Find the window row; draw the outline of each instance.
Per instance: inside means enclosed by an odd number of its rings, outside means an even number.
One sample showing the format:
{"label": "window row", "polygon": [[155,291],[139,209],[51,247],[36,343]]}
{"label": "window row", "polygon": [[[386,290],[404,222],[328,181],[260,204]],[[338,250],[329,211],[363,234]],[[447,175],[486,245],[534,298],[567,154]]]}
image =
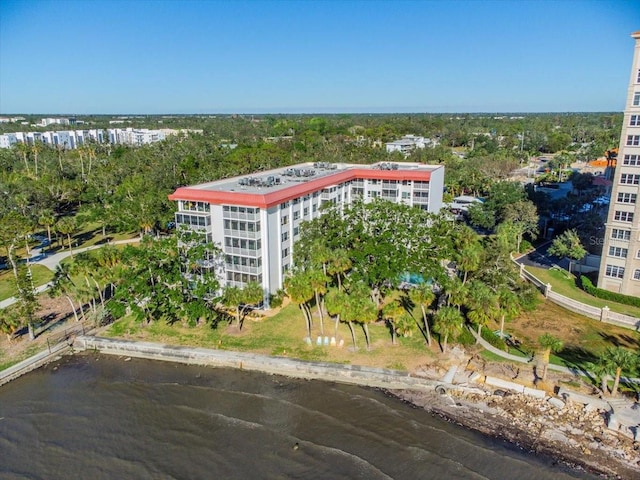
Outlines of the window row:
{"label": "window row", "polygon": [[638,91],[634,93],[633,100],[632,102],[633,106],[640,106],[640,91]]}
{"label": "window row", "polygon": [[260,267],[262,264],[261,257],[256,258],[250,257],[246,257],[231,255],[226,255],[225,260],[228,265],[238,265],[250,267]]}
{"label": "window row", "polygon": [[618,278],[623,279],[624,275],[625,268],[623,267],[612,265],[606,265],[606,269],[605,274],[608,277]]}
{"label": "window row", "polygon": [[622,173],[620,179],[620,184],[635,185],[640,185],[640,174],[628,174]]}
{"label": "window row", "polygon": [[617,229],[613,228],[612,231],[611,237],[612,239],[623,240],[630,240],[631,236],[631,231],[629,230]]}
{"label": "window row", "polygon": [[185,201],[183,202],[182,203],[182,210],[194,211],[203,212],[208,212],[209,210],[209,204],[205,202]]}
{"label": "window row", "polygon": [[206,226],[210,225],[210,216],[202,216],[183,214],[176,214],[176,224],[195,226]]}
{"label": "window row", "polygon": [[618,221],[629,222],[633,222],[633,218],[634,216],[633,212],[629,212],[616,210],[614,214],[614,220]]}
{"label": "window row", "polygon": [[627,193],[619,192],[617,198],[617,202],[622,203],[635,204],[637,200],[637,194],[633,193]]}
{"label": "window row", "polygon": [[249,222],[224,219],[224,228],[232,230],[254,232],[259,232],[261,228],[260,222]]}
{"label": "window row", "polygon": [[628,135],[626,141],[626,146],[640,146],[640,135]]}
{"label": "window row", "polygon": [[224,242],[225,240],[225,246],[228,247],[239,248],[251,250],[261,250],[261,240],[242,239],[231,237],[225,237]]}
{"label": "window row", "polygon": [[262,275],[254,275],[243,273],[236,272],[232,272],[228,271],[227,274],[227,280],[232,281],[245,283],[254,282],[262,283]]}
{"label": "window row", "polygon": [[623,163],[622,164],[626,166],[640,166],[640,155],[632,154],[625,154],[623,159]]}
{"label": "window row", "polygon": [[640,126],[640,115],[631,115],[630,117],[629,126]]}
{"label": "window row", "polygon": [[608,256],[623,258],[626,258],[628,254],[628,249],[619,247],[609,246]]}
{"label": "window row", "polygon": [[258,208],[250,207],[234,206],[224,205],[223,208],[223,212],[241,213],[254,214],[259,213],[260,209]]}

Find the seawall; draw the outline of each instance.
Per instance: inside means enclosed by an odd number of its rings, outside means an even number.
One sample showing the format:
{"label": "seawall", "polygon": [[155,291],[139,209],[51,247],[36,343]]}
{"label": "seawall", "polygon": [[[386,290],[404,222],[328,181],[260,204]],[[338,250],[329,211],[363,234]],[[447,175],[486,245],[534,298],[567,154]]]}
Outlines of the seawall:
{"label": "seawall", "polygon": [[236,368],[303,379],[314,379],[389,389],[408,389],[432,391],[442,383],[422,378],[412,377],[408,373],[394,370],[360,366],[307,361],[240,352],[221,350],[176,346],[145,342],[138,342],[98,337],[81,336],[76,338],[73,346],[76,351],[95,351],[105,354],[174,362],[186,364],[216,367]]}

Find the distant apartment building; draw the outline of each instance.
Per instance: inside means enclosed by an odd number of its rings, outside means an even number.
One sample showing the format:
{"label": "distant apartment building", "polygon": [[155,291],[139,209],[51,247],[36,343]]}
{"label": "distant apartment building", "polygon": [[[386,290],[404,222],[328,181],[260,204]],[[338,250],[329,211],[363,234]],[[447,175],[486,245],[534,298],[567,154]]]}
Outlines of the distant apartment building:
{"label": "distant apartment building", "polygon": [[46,127],[46,126],[55,124],[62,125],[69,125],[73,123],[71,119],[67,118],[43,118],[35,125]]}
{"label": "distant apartment building", "polygon": [[202,133],[202,130],[179,129],[180,130],[170,129],[154,130],[129,128],[123,129],[117,128],[104,130],[100,129],[35,132],[17,132],[0,135],[0,148],[8,148],[17,143],[34,144],[38,142],[53,146],[58,146],[68,149],[75,149],[83,145],[94,143],[102,144],[107,142],[113,144],[123,144],[133,146],[140,146],[164,140],[168,136],[183,133]]}
{"label": "distant apartment building", "polygon": [[284,277],[291,266],[296,242],[300,237],[300,223],[320,217],[323,204],[348,205],[358,198],[368,201],[378,198],[421,208],[430,212],[439,212],[442,206],[444,179],[444,166],[412,163],[380,163],[372,165],[305,163],[294,166],[177,189],[169,198],[177,203],[176,224],[203,233],[208,241],[217,244],[223,252],[223,260],[218,272],[224,285],[243,287],[249,282],[257,280],[263,287],[266,298],[283,286]]}
{"label": "distant apartment building", "polygon": [[424,148],[432,143],[431,139],[426,139],[422,136],[408,135],[404,135],[401,139],[386,143],[386,151],[389,153],[396,152],[400,152],[406,156],[407,155],[414,150],[420,148],[420,149]]}
{"label": "distant apartment building", "polygon": [[605,233],[605,239],[600,268],[598,287],[632,296],[640,297],[640,207],[638,201],[640,190],[640,30],[631,35],[635,40],[635,49],[619,148],[618,159],[614,177]]}

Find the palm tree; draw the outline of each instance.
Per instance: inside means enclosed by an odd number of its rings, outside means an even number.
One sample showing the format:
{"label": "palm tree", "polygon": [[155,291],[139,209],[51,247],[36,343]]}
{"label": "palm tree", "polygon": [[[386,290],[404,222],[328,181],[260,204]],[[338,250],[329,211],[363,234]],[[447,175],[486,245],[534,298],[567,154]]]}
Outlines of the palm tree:
{"label": "palm tree", "polygon": [[481,328],[486,325],[492,320],[496,320],[498,313],[498,297],[492,292],[490,288],[483,283],[474,280],[471,283],[469,297],[467,303],[469,310],[466,317],[478,326],[478,338],[481,334]]}
{"label": "palm tree", "polygon": [[54,213],[50,210],[44,210],[41,214],[38,219],[38,224],[41,226],[46,227],[49,244],[51,244],[51,228],[55,223],[55,217]]}
{"label": "palm tree", "polygon": [[606,349],[601,359],[608,369],[615,372],[614,382],[611,393],[614,397],[617,393],[621,375],[623,371],[627,371],[635,365],[638,361],[638,357],[631,351],[622,347],[616,346],[618,347],[610,347]]}
{"label": "palm tree", "polygon": [[346,249],[335,249],[332,253],[327,269],[327,273],[331,276],[335,276],[337,280],[339,289],[342,289],[342,282],[341,278],[352,268],[352,262]]}
{"label": "palm tree", "polygon": [[447,300],[447,306],[455,306],[459,312],[461,307],[465,302],[469,291],[467,288],[457,276],[452,277],[448,277],[445,281],[443,285]]}
{"label": "palm tree", "polygon": [[73,258],[72,244],[71,241],[71,234],[75,232],[77,225],[75,219],[71,217],[64,217],[59,219],[55,226],[56,231],[61,234],[67,236],[68,244],[70,253]]}
{"label": "palm tree", "polygon": [[443,341],[443,351],[447,353],[447,346],[448,338],[456,335],[461,332],[463,319],[462,315],[456,308],[446,306],[439,309],[434,316],[434,331],[439,334]]}
{"label": "palm tree", "polygon": [[[328,290],[325,296],[325,304],[328,314],[335,317],[334,337],[338,335],[338,325],[344,315],[345,310],[345,306],[348,300],[346,295],[347,294],[337,288],[333,287]],[[354,348],[355,346],[355,337],[354,340]]]}
{"label": "palm tree", "polygon": [[538,338],[538,342],[542,348],[541,356],[541,360],[543,364],[543,371],[541,379],[543,382],[546,381],[546,377],[548,369],[548,365],[550,360],[550,354],[559,352],[563,347],[563,342],[558,338],[548,333],[545,333]]}
{"label": "palm tree", "polygon": [[608,381],[611,376],[612,371],[611,366],[605,363],[601,358],[598,362],[594,363],[589,363],[588,368],[589,372],[599,377],[601,385],[600,389],[605,396],[609,394],[608,387]]}
{"label": "palm tree", "polygon": [[396,333],[398,325],[402,317],[406,312],[399,300],[392,300],[382,307],[382,317],[389,325],[391,331],[392,337],[392,345],[396,345]]}
{"label": "palm tree", "polygon": [[321,335],[324,335],[324,324],[323,301],[324,296],[327,291],[327,281],[328,279],[326,275],[322,270],[315,269],[308,272],[309,281],[314,292],[315,299],[320,321],[320,331]]}
{"label": "palm tree", "polygon": [[284,288],[291,301],[297,304],[302,311],[305,319],[307,332],[307,338],[311,337],[312,316],[308,302],[314,297],[314,292],[306,272],[299,270],[286,278],[284,282]]}
{"label": "palm tree", "polygon": [[424,327],[426,332],[428,345],[431,346],[431,338],[426,309],[432,304],[435,298],[435,295],[431,287],[427,283],[423,283],[415,288],[411,289],[409,295],[411,300],[415,303],[420,305],[422,313]]}
{"label": "palm tree", "polygon": [[518,315],[520,311],[520,305],[519,300],[516,294],[506,287],[503,287],[498,290],[498,297],[500,320],[500,333],[502,337],[504,334],[505,319],[511,319]]}

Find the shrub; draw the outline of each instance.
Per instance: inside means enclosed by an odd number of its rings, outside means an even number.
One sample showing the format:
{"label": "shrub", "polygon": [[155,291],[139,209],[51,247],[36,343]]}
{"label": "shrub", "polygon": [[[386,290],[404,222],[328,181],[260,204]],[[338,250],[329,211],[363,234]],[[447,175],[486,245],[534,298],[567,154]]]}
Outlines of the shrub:
{"label": "shrub", "polygon": [[463,328],[460,334],[456,337],[455,342],[464,346],[470,346],[475,344],[476,342],[475,338],[467,328]]}
{"label": "shrub", "polygon": [[581,286],[584,291],[598,298],[632,306],[640,307],[640,298],[609,291],[604,289],[598,288],[594,286],[590,279],[583,275],[580,279]]}
{"label": "shrub", "polygon": [[486,328],[482,329],[482,338],[488,342],[491,345],[501,350],[507,351],[508,349],[504,339],[494,334],[493,332]]}

